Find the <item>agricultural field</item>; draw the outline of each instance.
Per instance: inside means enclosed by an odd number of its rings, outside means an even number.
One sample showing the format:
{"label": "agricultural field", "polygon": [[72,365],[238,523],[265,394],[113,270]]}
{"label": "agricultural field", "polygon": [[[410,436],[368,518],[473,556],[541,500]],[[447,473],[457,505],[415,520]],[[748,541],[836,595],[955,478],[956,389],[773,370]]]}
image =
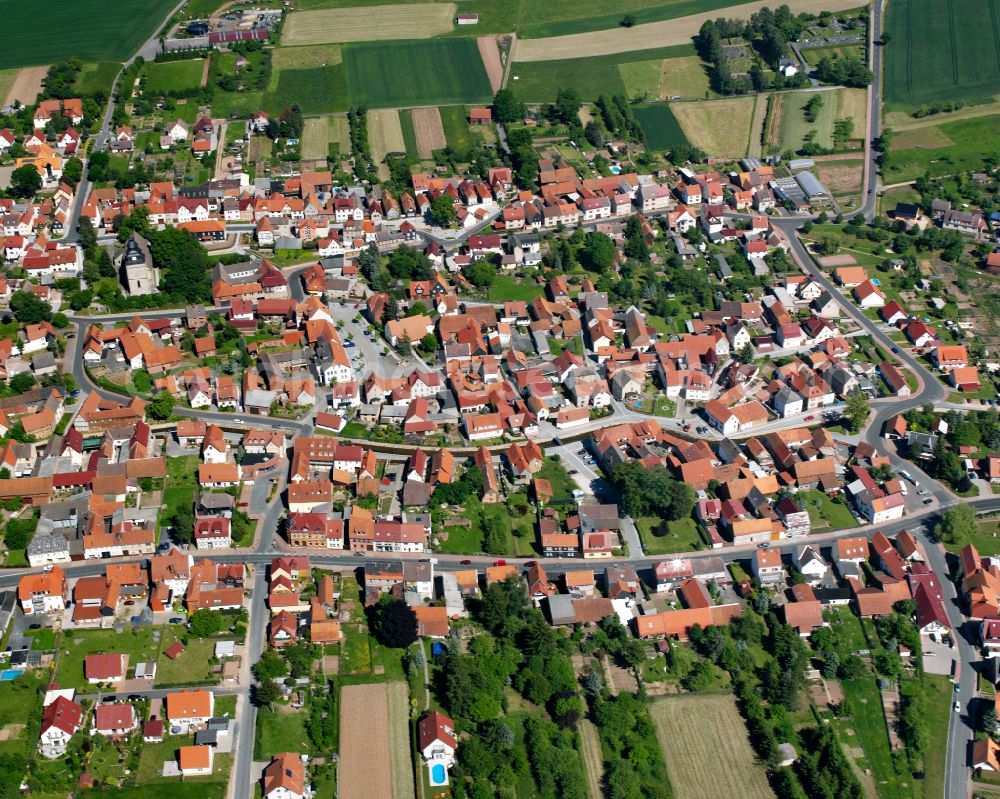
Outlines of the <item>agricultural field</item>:
{"label": "agricultural field", "polygon": [[400,5],[379,5],[295,12],[288,15],[282,31],[282,43],[286,45],[312,45],[328,43],[418,39],[431,38],[451,31],[457,7],[452,3],[415,3]]}
{"label": "agricultural field", "polygon": [[204,68],[205,59],[192,59],[190,60],[163,62],[150,62],[145,67],[145,78],[144,91],[150,94],[159,95],[172,91],[184,91],[198,88],[201,84],[201,80]]}
{"label": "agricultural field", "polygon": [[460,152],[467,150],[473,143],[471,127],[468,121],[468,110],[463,106],[447,106],[439,109],[439,115],[441,119],[447,145]]}
{"label": "agricultural field", "polygon": [[301,147],[301,155],[303,160],[321,160],[326,158],[329,145],[329,122],[328,117],[322,116],[320,117],[311,117],[304,120]]}
{"label": "agricultural field", "polygon": [[818,178],[829,190],[834,197],[859,194],[862,188],[864,161],[859,159],[840,159],[832,158],[828,160],[817,158],[815,171]]}
{"label": "agricultural field", "polygon": [[47,72],[46,66],[6,70],[0,73],[1,79],[7,87],[0,94],[3,104],[19,101],[26,106],[34,103],[42,89],[42,82]]}
{"label": "agricultural field", "polygon": [[[619,25],[624,9],[619,7],[611,20],[605,15],[601,28],[590,27],[590,20],[579,20],[586,25],[585,32],[557,36],[555,31],[544,33],[537,28],[531,28],[523,38],[518,38],[514,50],[514,62],[548,61],[613,54],[673,45],[689,44],[705,21],[724,16],[748,17],[753,12],[770,4],[764,0],[758,0],[729,8],[709,2],[696,2],[683,5],[683,16],[671,13],[682,10],[680,4],[657,10],[656,20],[626,28]],[[857,0],[798,0],[789,4],[794,12],[840,11],[857,7]],[[528,34],[547,38],[526,38]],[[709,5],[715,10],[706,10]]]}
{"label": "agricultural field", "polygon": [[[413,796],[413,785],[408,732],[408,704],[405,697],[407,683],[379,683],[342,686],[340,708],[339,796],[344,799],[403,799]],[[404,694],[401,708],[398,696],[391,696],[401,688]],[[409,791],[403,790],[408,782]]]}
{"label": "agricultural field", "polygon": [[731,693],[720,694],[684,695],[655,701],[648,707],[677,799],[714,799],[721,796],[740,796],[746,799],[774,799],[764,770],[758,764],[749,743],[747,731]]}
{"label": "agricultural field", "polygon": [[669,150],[676,146],[687,144],[687,139],[670,108],[666,103],[637,106],[634,111],[636,119],[641,126],[647,146],[656,150]]}
{"label": "agricultural field", "polygon": [[431,158],[434,150],[443,149],[447,144],[441,116],[438,107],[412,109],[411,115],[417,155],[425,159]]}
{"label": "agricultural field", "polygon": [[[866,92],[860,89],[843,89],[823,92],[790,92],[773,95],[774,105],[768,137],[769,146],[780,151],[790,150],[794,152],[803,146],[807,134],[811,131],[816,131],[816,142],[826,149],[834,146],[834,123],[840,119],[851,119],[853,123],[853,138],[863,138],[866,121]],[[812,122],[807,121],[804,114],[804,108],[811,99],[818,96],[823,102]]]}
{"label": "agricultural field", "polygon": [[682,58],[664,59],[661,64],[660,86],[660,97],[666,99],[674,97],[691,99],[698,98],[708,99],[715,96],[710,87],[707,69],[707,65],[696,56]]}
{"label": "agricultural field", "polygon": [[20,70],[16,68],[0,70],[0,104],[6,103],[8,97],[17,79]]}
{"label": "agricultural field", "polygon": [[367,123],[371,153],[375,163],[381,163],[388,153],[403,153],[407,150],[399,117],[399,112],[390,108],[389,110],[369,111],[367,115]]}
{"label": "agricultural field", "polygon": [[276,90],[272,93],[268,93],[267,104],[271,111],[277,113],[297,102],[300,106],[304,114],[320,114],[347,110],[349,106],[349,95],[343,67],[339,64],[332,64],[326,67],[284,69],[278,72]]}
{"label": "agricultural field", "polygon": [[84,61],[102,62],[123,61],[133,54],[145,40],[157,30],[175,4],[172,0],[119,0],[111,4],[103,0],[81,0],[73,5],[71,13],[41,13],[36,5],[9,0],[2,5],[5,30],[17,33],[7,36],[0,53],[0,68],[49,64],[75,56]]}
{"label": "agricultural field", "polygon": [[912,110],[926,103],[951,100],[986,98],[1000,92],[1000,0],[906,0],[889,4],[885,29],[891,36],[885,55],[884,93],[888,110]]}
{"label": "agricultural field", "polygon": [[963,119],[900,132],[893,140],[883,166],[884,180],[888,183],[897,183],[915,179],[928,171],[933,176],[972,170],[981,169],[985,158],[996,158],[1000,153],[1000,114],[982,117]]}
{"label": "agricultural field", "polygon": [[765,104],[764,96],[729,98],[704,102],[676,103],[671,104],[671,109],[689,141],[711,156],[736,158],[743,156],[759,147],[763,125],[763,116],[755,106]]}
{"label": "agricultural field", "polygon": [[650,49],[598,57],[580,58],[570,57],[557,61],[535,62],[515,62],[511,68],[508,87],[513,88],[521,99],[527,102],[552,102],[560,88],[567,87],[575,88],[584,100],[593,101],[601,94],[610,95],[620,94],[632,97],[643,94],[650,99],[660,98],[664,93],[664,73],[667,61],[694,57],[693,47],[687,43],[679,46]]}
{"label": "agricultural field", "polygon": [[475,39],[466,38],[427,41],[383,42],[345,46],[344,61],[351,102],[373,108],[396,108],[411,105],[488,102],[493,94]]}

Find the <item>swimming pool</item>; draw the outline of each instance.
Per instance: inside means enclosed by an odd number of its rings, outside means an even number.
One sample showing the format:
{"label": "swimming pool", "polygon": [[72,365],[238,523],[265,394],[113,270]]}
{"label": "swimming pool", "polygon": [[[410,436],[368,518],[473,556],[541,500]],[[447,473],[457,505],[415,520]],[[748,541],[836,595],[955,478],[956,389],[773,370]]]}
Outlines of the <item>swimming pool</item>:
{"label": "swimming pool", "polygon": [[19,677],[24,672],[17,669],[8,669],[0,671],[0,681],[11,681]]}
{"label": "swimming pool", "polygon": [[447,770],[443,764],[439,763],[429,764],[429,769],[430,775],[429,779],[430,785],[434,787],[446,785],[448,784]]}

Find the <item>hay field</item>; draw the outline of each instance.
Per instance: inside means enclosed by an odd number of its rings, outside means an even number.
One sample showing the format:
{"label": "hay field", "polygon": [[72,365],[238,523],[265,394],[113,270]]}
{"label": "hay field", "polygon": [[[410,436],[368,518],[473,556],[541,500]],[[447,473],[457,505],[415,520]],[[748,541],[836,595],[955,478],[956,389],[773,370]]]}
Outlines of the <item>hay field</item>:
{"label": "hay field", "polygon": [[294,12],[288,15],[282,33],[282,44],[287,45],[313,45],[326,43],[429,38],[452,31],[457,6],[452,3],[415,3],[407,5],[381,5]]}
{"label": "hay field", "polygon": [[661,63],[660,88],[661,98],[666,99],[677,97],[689,99],[714,97],[710,87],[706,65],[698,56],[681,58],[665,59]]}
{"label": "hay field", "polygon": [[859,159],[849,159],[825,160],[821,158],[816,160],[816,174],[818,178],[829,190],[833,196],[856,195],[862,190],[864,161]]}
{"label": "hay field", "polygon": [[4,75],[14,73],[5,93],[0,93],[0,96],[5,96],[5,103],[12,103],[19,100],[23,105],[30,105],[35,103],[42,89],[42,82],[48,71],[48,66],[29,67],[18,70],[4,70]]}
{"label": "hay field", "polygon": [[389,744],[392,775],[392,787],[394,799],[415,799],[414,780],[409,734],[409,689],[407,683],[398,681],[388,683]]}
{"label": "hay field", "polygon": [[[621,26],[605,30],[535,39],[517,38],[513,54],[514,62],[547,61],[619,53],[689,43],[705,21],[723,17],[746,19],[753,13],[766,6],[775,6],[770,0],[755,0],[754,2],[736,5],[707,12],[625,28]],[[857,0],[790,0],[787,4],[793,12],[840,11],[857,7]]]}
{"label": "hay field", "polygon": [[297,69],[332,66],[342,63],[343,57],[342,48],[336,44],[324,44],[293,47],[285,46],[274,48],[272,52],[272,68],[275,72],[285,69]]}
{"label": "hay field", "polygon": [[[770,144],[781,149],[796,151],[802,146],[805,135],[812,130],[816,130],[816,141],[824,147],[833,147],[834,122],[847,118],[853,121],[853,138],[863,139],[865,134],[867,106],[866,91],[859,89],[842,89],[832,91],[810,92],[793,92],[776,95],[775,100],[779,105],[775,113],[775,123],[770,132]],[[813,122],[805,121],[803,108],[813,96],[818,96],[824,101]]]}
{"label": "hay field", "polygon": [[406,147],[398,112],[395,109],[368,111],[367,120],[370,149],[375,163],[381,163],[388,153],[405,153]]}
{"label": "hay field", "polygon": [[415,136],[417,153],[420,158],[431,158],[434,150],[442,149],[447,146],[447,142],[439,110],[436,106],[429,108],[418,108],[412,109],[411,113]]}
{"label": "hay field", "polygon": [[716,799],[723,796],[739,796],[743,799],[775,799],[764,771],[757,763],[749,742],[746,727],[737,710],[734,697],[728,694],[682,695],[652,702],[649,710],[677,799]]}
{"label": "hay field", "polygon": [[351,152],[351,147],[349,125],[347,115],[339,114],[330,118],[329,131],[329,143],[338,145],[341,156],[348,156]]}
{"label": "hay field", "polygon": [[339,796],[343,799],[394,799],[391,755],[388,687],[385,683],[342,686],[340,699],[339,732],[340,745],[338,769]]}
{"label": "hay field", "polygon": [[328,117],[323,116],[319,117],[311,117],[304,120],[301,148],[301,155],[304,160],[321,160],[326,158],[329,141]]}
{"label": "hay field", "polygon": [[737,97],[701,102],[674,103],[670,106],[688,140],[711,156],[737,158],[746,155],[751,140],[760,141],[760,129],[754,127],[759,114],[755,115],[755,97]]}

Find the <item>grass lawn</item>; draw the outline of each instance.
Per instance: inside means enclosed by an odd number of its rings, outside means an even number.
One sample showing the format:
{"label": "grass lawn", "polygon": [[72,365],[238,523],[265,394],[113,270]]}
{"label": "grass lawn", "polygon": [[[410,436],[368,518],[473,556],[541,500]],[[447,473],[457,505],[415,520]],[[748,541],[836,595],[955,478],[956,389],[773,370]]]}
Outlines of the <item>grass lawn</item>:
{"label": "grass lawn", "polygon": [[[215,642],[211,639],[199,639],[191,638],[182,653],[174,660],[161,653],[157,662],[156,687],[175,686],[191,683],[205,682],[212,679],[210,672],[211,666],[209,661],[214,655]],[[171,645],[180,636],[180,631],[171,628],[164,634],[161,652]]]}
{"label": "grass lawn", "polygon": [[816,66],[824,58],[830,58],[831,60],[848,59],[863,60],[863,45],[859,43],[850,45],[837,45],[824,47],[806,48],[802,50],[802,54],[806,61],[811,66]]}
{"label": "grass lawn", "polygon": [[[0,683],[0,728],[10,725],[21,725],[27,729],[24,733],[10,735],[0,742],[0,754],[17,754],[24,753],[33,746],[37,736],[40,720],[42,696],[39,692],[48,681],[47,674],[43,676],[41,672],[27,671],[15,680]],[[12,726],[11,733],[16,731]]]}
{"label": "grass lawn", "polygon": [[[489,301],[495,303],[510,301],[519,301],[530,302],[543,293],[544,289],[533,281],[518,282],[514,277],[507,275],[497,275],[489,291]],[[442,108],[442,119],[444,119],[444,113],[447,109]],[[449,136],[449,143],[452,141]]]}
{"label": "grass lawn", "polygon": [[338,63],[329,66],[278,70],[276,92],[268,94],[267,105],[277,113],[297,102],[305,114],[319,114],[337,111],[347,111],[349,103],[346,74],[342,64]]}
{"label": "grass lawn", "polygon": [[15,68],[11,69],[0,70],[0,102],[5,102],[16,81],[20,69]]}
{"label": "grass lawn", "polygon": [[909,778],[901,778],[893,768],[885,717],[883,713],[878,686],[873,675],[842,681],[846,706],[850,709],[851,725],[857,735],[853,738],[841,737],[842,743],[857,742],[862,746],[875,783],[879,786],[879,795],[885,799],[911,796],[913,792]]}
{"label": "grass lawn", "polygon": [[699,533],[694,520],[690,518],[667,522],[667,533],[663,535],[658,535],[653,532],[660,527],[662,521],[655,517],[640,517],[635,520],[635,524],[640,534],[645,555],[653,555],[691,551],[701,548],[704,543]]}
{"label": "grass lawn", "polygon": [[175,4],[170,0],[123,0],[110,4],[101,0],[82,0],[73,6],[72,13],[41,13],[34,5],[5,2],[3,10],[5,29],[16,34],[7,38],[0,54],[0,68],[51,64],[75,56],[84,61],[105,62],[125,60],[155,31]]}
{"label": "grass lawn", "polygon": [[[853,137],[863,136],[864,124],[864,110],[859,115],[856,106],[859,97],[864,97],[864,93],[859,90],[838,90],[812,93],[801,92],[780,94],[775,97],[780,103],[780,139],[771,143],[779,149],[796,151],[803,146],[807,133],[815,130],[817,143],[826,148],[832,147],[834,143],[833,135],[834,124],[838,119],[849,118],[853,121]],[[822,101],[822,106],[818,110],[812,122],[806,120],[803,109],[812,98],[818,96]]]}
{"label": "grass lawn", "polygon": [[835,502],[823,492],[818,490],[799,491],[796,498],[800,505],[804,505],[809,514],[812,528],[829,528],[835,530],[857,526],[857,522],[846,504]]}
{"label": "grass lawn", "polygon": [[[742,157],[753,147],[759,147],[760,133],[756,119],[761,116],[755,113],[755,98],[747,96],[702,102],[675,103],[669,106],[687,139],[710,155],[722,157]],[[763,122],[762,116],[759,121],[762,128]]]}
{"label": "grass lawn", "polygon": [[339,666],[341,675],[367,674],[371,672],[372,659],[367,628],[363,626],[343,625],[344,642]]}
{"label": "grass lawn", "polygon": [[553,500],[558,501],[571,499],[573,491],[577,489],[577,484],[569,474],[562,462],[550,457],[545,457],[542,468],[536,476],[549,481],[553,492]]}
{"label": "grass lawn", "polygon": [[77,630],[67,631],[61,642],[54,679],[61,687],[82,689],[88,686],[84,671],[84,660],[89,654],[123,653],[128,655],[130,668],[140,661],[155,660],[160,649],[160,644],[152,639],[154,630],[162,632],[163,628],[145,628],[127,629],[121,633],[111,630]]}
{"label": "grass lawn", "polygon": [[305,727],[306,715],[305,710],[293,710],[283,707],[277,707],[273,710],[260,709],[257,714],[254,756],[254,760],[266,760],[276,754],[289,751],[308,752],[310,747]]}
{"label": "grass lawn", "polygon": [[996,519],[978,521],[975,534],[967,541],[957,544],[945,544],[945,548],[949,551],[957,554],[966,543],[972,543],[982,556],[1000,555],[1000,520]]}
{"label": "grass lawn", "polygon": [[887,181],[900,182],[914,179],[929,171],[934,176],[949,174],[981,168],[985,159],[1000,153],[997,143],[1000,136],[1000,114],[981,117],[957,120],[901,132],[898,138],[894,138],[884,166]]}
{"label": "grass lawn", "polygon": [[178,61],[162,62],[151,62],[146,64],[144,91],[150,94],[157,95],[172,91],[182,91],[199,88],[204,68],[204,58]]}
{"label": "grass lawn", "polygon": [[[344,61],[351,102],[374,108],[386,108],[413,105],[488,102],[492,92],[475,40],[471,38],[368,43],[344,46]],[[314,74],[308,71],[309,81]]]}
{"label": "grass lawn", "polygon": [[[934,675],[924,673],[923,678],[923,685],[925,696],[925,717],[928,723],[930,741],[943,741],[947,740],[952,701],[952,683],[946,675]],[[925,797],[938,797],[944,795],[944,783],[946,747],[932,745],[927,748],[924,758],[925,779],[924,790]]]}
{"label": "grass lawn", "polygon": [[99,63],[86,63],[74,83],[74,90],[83,95],[91,95],[99,91],[109,93],[114,80],[121,68],[120,64],[116,62],[103,62]]}
{"label": "grass lawn", "polygon": [[51,650],[55,649],[56,639],[55,631],[49,627],[44,627],[35,631],[29,630],[24,635],[32,640],[31,648],[35,650]]}

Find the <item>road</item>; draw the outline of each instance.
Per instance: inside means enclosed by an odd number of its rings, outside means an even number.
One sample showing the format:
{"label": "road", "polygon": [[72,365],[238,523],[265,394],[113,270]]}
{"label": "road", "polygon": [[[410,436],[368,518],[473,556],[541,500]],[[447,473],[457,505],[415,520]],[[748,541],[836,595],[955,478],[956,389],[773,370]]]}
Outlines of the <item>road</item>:
{"label": "road", "polygon": [[877,158],[874,148],[874,139],[880,135],[881,110],[882,60],[883,46],[875,43],[881,40],[884,9],[884,0],[874,0],[871,7],[869,29],[869,66],[873,74],[873,82],[868,88],[868,109],[865,142],[865,168],[863,178],[863,203],[860,211],[868,222],[875,218],[879,182]]}

